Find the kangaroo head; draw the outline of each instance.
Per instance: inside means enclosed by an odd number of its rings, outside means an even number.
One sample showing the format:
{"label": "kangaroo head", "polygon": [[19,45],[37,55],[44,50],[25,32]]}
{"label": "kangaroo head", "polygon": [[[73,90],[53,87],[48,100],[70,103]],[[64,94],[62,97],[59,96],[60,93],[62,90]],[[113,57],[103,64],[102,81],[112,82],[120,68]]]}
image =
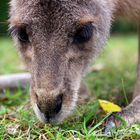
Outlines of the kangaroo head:
{"label": "kangaroo head", "polygon": [[80,85],[81,79],[85,74],[87,70],[89,64],[92,58],[94,59],[99,53],[101,49],[104,45],[109,34],[111,19],[111,8],[108,3],[104,0],[11,0],[10,21],[10,31],[12,35],[16,45],[22,57],[26,63],[31,73],[32,77],[31,81],[30,94],[31,102],[34,110],[39,119],[44,122],[61,122],[68,116],[72,113],[75,108],[78,96],[78,92]]}

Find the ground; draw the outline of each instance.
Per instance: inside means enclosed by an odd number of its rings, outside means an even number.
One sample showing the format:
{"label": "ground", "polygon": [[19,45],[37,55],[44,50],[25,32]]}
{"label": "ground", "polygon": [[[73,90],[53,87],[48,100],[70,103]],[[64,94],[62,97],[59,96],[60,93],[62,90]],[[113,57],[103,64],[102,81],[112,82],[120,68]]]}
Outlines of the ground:
{"label": "ground", "polygon": [[[4,94],[0,93],[0,140],[10,140],[37,139],[43,140],[47,139],[52,140],[108,140],[110,139],[119,140],[125,139],[123,140],[133,139],[137,140],[140,139],[140,125],[138,124],[133,125],[131,128],[127,128],[123,127],[118,131],[113,130],[113,131],[110,135],[104,134],[105,119],[109,116],[103,112],[99,106],[98,99],[105,99],[114,102],[123,107],[130,102],[136,78],[137,49],[137,39],[136,35],[113,35],[107,44],[103,52],[99,57],[94,65],[92,66],[94,70],[85,77],[85,80],[90,89],[92,96],[91,100],[87,104],[78,106],[73,116],[60,125],[45,125],[40,123],[37,119],[32,110],[30,106],[29,100],[28,89],[23,92],[20,88],[17,92],[12,92],[8,90],[4,91],[3,90]],[[0,74],[14,73],[26,71],[20,59],[17,54],[16,50],[13,46],[11,39],[5,38],[0,38]]]}

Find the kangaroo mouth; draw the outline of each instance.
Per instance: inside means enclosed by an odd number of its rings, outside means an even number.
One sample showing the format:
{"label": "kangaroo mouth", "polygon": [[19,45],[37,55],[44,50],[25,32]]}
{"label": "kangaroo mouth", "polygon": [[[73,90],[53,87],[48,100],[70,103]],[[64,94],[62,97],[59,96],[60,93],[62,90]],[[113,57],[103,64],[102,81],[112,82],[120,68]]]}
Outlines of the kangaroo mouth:
{"label": "kangaroo mouth", "polygon": [[[31,97],[31,103],[34,111],[37,117],[40,121],[44,123],[59,124],[63,122],[64,120],[65,119],[69,117],[74,111],[76,107],[78,98],[78,91],[73,92],[75,91],[71,92],[73,93],[66,93],[68,94],[64,93],[65,94],[69,96],[64,96],[64,97],[61,109],[62,110],[58,111],[60,112],[54,115],[50,115],[48,119],[48,114],[43,113],[39,107],[37,101],[36,97],[34,95],[34,99],[32,95]],[[30,94],[33,95],[33,93]]]}

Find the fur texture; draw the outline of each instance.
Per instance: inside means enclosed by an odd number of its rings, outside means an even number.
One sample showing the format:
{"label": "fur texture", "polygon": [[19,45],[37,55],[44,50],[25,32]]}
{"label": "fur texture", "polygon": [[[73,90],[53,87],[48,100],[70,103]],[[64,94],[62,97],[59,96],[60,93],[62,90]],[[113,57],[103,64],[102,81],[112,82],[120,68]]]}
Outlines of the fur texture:
{"label": "fur texture", "polygon": [[[91,60],[95,61],[96,57],[100,54],[109,36],[110,29],[112,21],[115,16],[128,16],[135,19],[139,20],[140,6],[140,0],[117,0],[119,1],[111,0],[43,0],[11,0],[10,5],[10,28],[16,28],[18,29],[23,27],[27,34],[29,39],[28,42],[22,42],[21,37],[24,39],[21,35],[23,33],[17,33],[13,38],[15,42],[16,46],[32,75],[31,88],[30,92],[31,98],[31,102],[34,110],[40,120],[44,122],[61,122],[72,113],[76,106],[76,103],[78,99],[78,92],[80,87],[81,81],[83,77],[86,73]],[[79,44],[73,44],[73,38],[78,30],[84,26],[86,27],[87,23],[93,26],[93,33],[91,38],[86,42]],[[63,96],[61,110],[57,113],[53,113],[56,107],[57,97],[61,95]],[[47,120],[45,116],[49,114],[49,120]]]}

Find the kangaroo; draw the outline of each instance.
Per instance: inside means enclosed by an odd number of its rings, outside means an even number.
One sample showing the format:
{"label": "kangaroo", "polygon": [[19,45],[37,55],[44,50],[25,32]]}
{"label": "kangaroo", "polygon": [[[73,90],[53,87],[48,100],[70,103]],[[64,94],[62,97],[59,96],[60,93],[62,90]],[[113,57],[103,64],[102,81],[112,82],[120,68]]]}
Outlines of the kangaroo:
{"label": "kangaroo", "polygon": [[[10,16],[9,23],[10,21],[9,29],[17,48],[26,64],[32,76],[30,90],[30,98],[33,109],[39,120],[45,123],[61,123],[66,118],[71,115],[75,108],[79,97],[81,94],[81,89],[86,89],[83,91],[88,91],[84,85],[83,87],[82,79],[88,71],[89,65],[91,61],[95,61],[96,57],[101,53],[109,37],[112,22],[119,17],[124,16],[136,21],[139,25],[140,17],[140,0],[69,0],[11,0],[10,5]],[[134,94],[134,98],[131,104],[125,108],[120,114],[130,125],[140,120],[140,63],[139,61],[138,80]]]}

